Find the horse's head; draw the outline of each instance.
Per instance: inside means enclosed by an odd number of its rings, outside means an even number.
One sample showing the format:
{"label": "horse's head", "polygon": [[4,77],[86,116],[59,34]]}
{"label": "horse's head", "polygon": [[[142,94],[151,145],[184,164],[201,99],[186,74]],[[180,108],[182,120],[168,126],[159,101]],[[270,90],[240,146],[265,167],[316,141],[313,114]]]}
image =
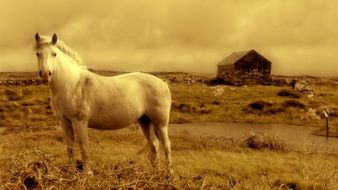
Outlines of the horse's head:
{"label": "horse's head", "polygon": [[55,45],[57,42],[57,35],[55,34],[53,35],[51,40],[47,41],[45,37],[41,37],[37,32],[35,36],[36,46],[36,53],[38,61],[38,72],[41,79],[43,83],[48,83],[50,80],[52,76],[55,69],[55,61],[57,54],[57,48]]}

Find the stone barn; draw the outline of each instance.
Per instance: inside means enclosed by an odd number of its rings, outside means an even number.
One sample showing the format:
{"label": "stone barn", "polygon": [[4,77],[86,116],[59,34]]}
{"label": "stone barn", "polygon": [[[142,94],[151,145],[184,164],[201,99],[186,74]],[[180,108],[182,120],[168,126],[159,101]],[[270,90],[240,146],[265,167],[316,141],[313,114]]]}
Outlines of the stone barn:
{"label": "stone barn", "polygon": [[248,51],[234,52],[219,63],[218,62],[217,69],[217,76],[220,77],[225,73],[230,72],[236,71],[237,72],[248,72],[255,71],[260,73],[264,75],[270,75],[271,71],[271,62],[267,59],[254,50],[250,50]]}
{"label": "stone barn", "polygon": [[230,55],[220,62],[217,66],[217,78],[223,80],[227,84],[239,85],[248,84],[253,84],[258,83],[263,84],[267,82],[270,78],[271,68],[271,62],[267,59],[254,50],[253,49],[248,51],[235,52]]}

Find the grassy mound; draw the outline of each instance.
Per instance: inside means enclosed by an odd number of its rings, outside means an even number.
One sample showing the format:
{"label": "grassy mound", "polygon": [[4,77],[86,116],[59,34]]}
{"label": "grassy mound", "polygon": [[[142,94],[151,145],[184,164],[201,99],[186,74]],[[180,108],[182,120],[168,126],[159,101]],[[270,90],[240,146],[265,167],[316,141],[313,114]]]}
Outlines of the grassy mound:
{"label": "grassy mound", "polygon": [[253,134],[245,140],[244,140],[243,144],[252,149],[256,150],[260,150],[265,149],[265,150],[282,151],[286,152],[288,149],[287,144],[281,139],[277,137],[272,137],[268,136],[265,134]]}

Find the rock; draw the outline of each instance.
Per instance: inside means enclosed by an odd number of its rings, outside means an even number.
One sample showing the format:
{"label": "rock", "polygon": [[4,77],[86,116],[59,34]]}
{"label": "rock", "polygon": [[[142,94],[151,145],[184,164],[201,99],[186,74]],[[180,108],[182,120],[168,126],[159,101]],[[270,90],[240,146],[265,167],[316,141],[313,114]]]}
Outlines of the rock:
{"label": "rock", "polygon": [[312,92],[315,90],[309,86],[306,81],[295,81],[293,85],[294,90],[302,92]]}
{"label": "rock", "polygon": [[320,120],[321,119],[319,115],[317,115],[316,110],[311,108],[309,108],[305,115],[306,118],[311,119],[315,119]]}
{"label": "rock", "polygon": [[211,91],[214,95],[215,96],[219,96],[223,94],[224,92],[224,88],[220,87],[215,87],[217,88],[212,88]]}
{"label": "rock", "polygon": [[202,107],[200,110],[201,113],[204,114],[208,114],[212,112],[212,110],[206,107]]}

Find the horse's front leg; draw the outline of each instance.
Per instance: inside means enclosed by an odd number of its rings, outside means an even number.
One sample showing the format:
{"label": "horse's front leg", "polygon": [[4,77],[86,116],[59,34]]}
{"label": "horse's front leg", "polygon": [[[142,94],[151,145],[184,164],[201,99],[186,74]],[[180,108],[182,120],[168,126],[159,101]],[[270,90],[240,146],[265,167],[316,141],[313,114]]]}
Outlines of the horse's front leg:
{"label": "horse's front leg", "polygon": [[73,149],[74,145],[74,131],[71,125],[67,124],[63,122],[60,122],[60,125],[64,133],[64,141],[66,145],[69,160],[69,164],[73,166],[75,166],[74,151]]}
{"label": "horse's front leg", "polygon": [[72,121],[73,127],[74,130],[77,136],[82,159],[83,170],[87,173],[90,169],[88,163],[88,120],[74,120],[76,121]]}

